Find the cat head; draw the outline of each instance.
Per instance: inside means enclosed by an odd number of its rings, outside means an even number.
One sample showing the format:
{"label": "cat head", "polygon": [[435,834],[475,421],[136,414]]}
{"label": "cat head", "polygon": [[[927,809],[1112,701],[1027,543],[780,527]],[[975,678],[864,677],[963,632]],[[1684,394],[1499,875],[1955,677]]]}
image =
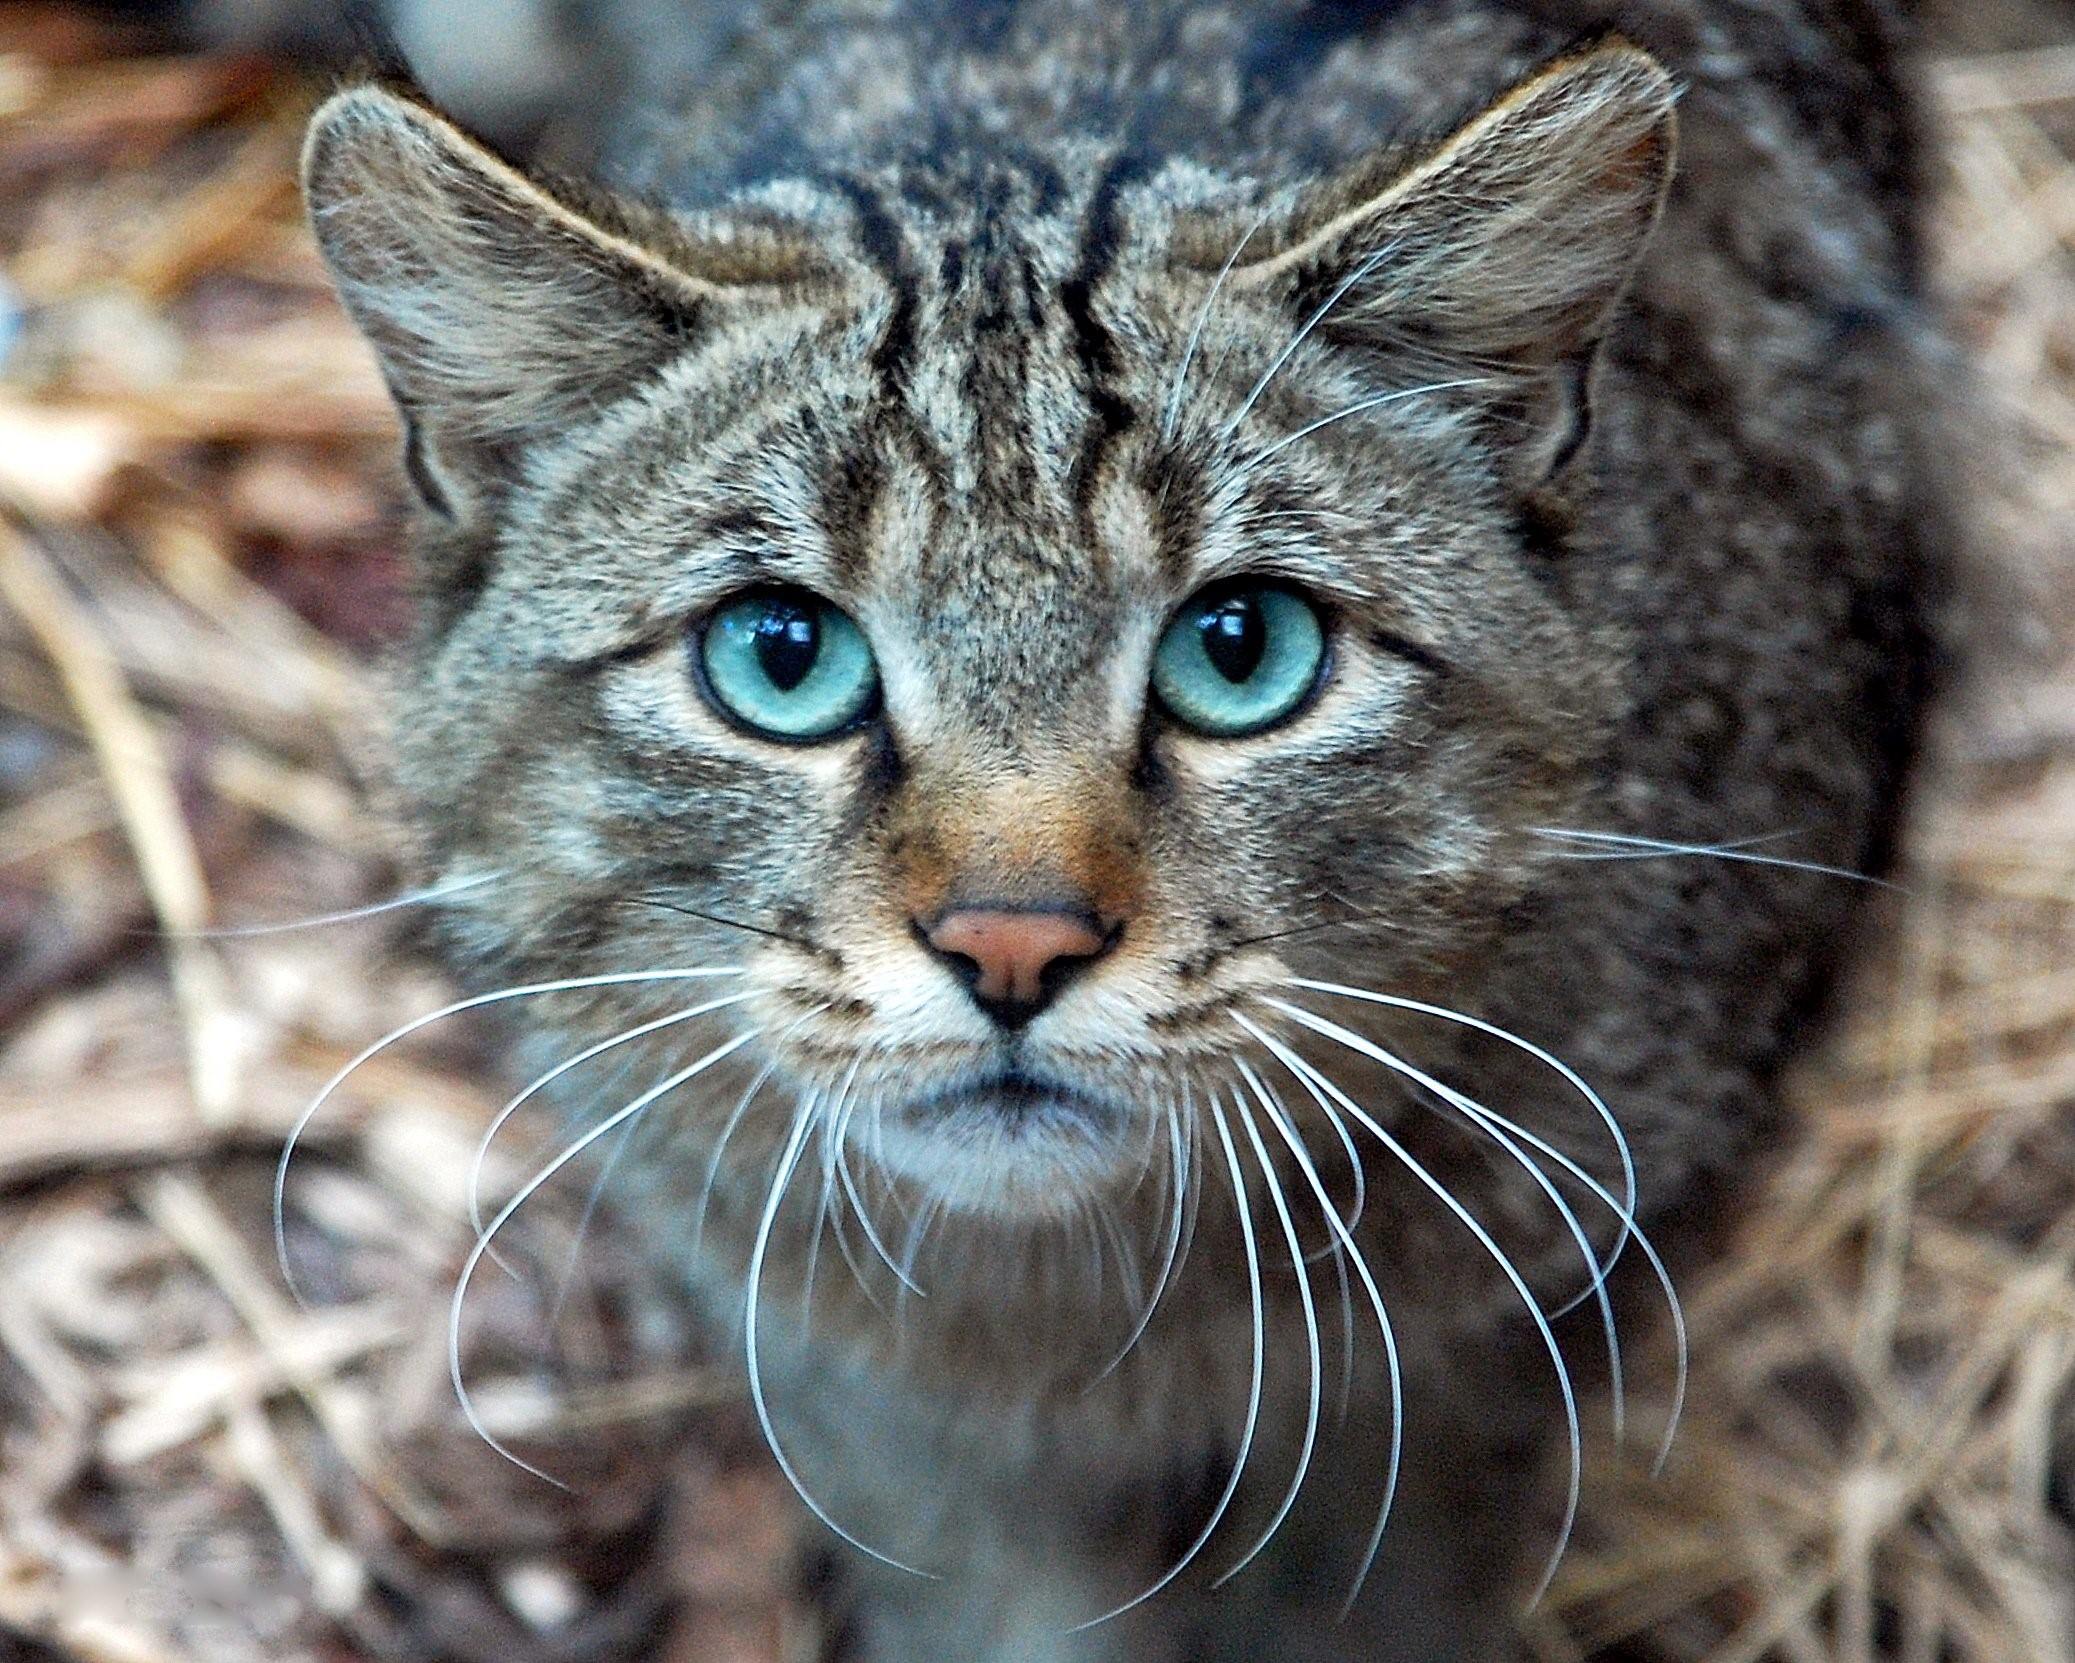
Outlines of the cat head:
{"label": "cat head", "polygon": [[[1131,1181],[1153,1129],[1218,1099],[1285,976],[1335,965],[1368,986],[1413,994],[1475,962],[1535,875],[1531,830],[1573,803],[1614,712],[1621,647],[1566,610],[1567,506],[1581,489],[1593,354],[1655,222],[1672,160],[1674,87],[1647,55],[1613,43],[1547,67],[1448,137],[1290,186],[1120,155],[1096,142],[771,183],[709,211],[681,215],[527,176],[424,107],[373,88],[335,96],[313,124],[305,182],[322,249],[398,400],[420,515],[422,618],[401,697],[399,784],[441,878],[498,874],[449,902],[463,948],[513,982],[725,965],[743,999],[682,1032],[742,1032],[809,1113],[872,1116],[875,1149],[898,1178],[968,1213],[1028,1217]],[[572,994],[561,1027],[596,1040],[695,1002],[667,981]]]}

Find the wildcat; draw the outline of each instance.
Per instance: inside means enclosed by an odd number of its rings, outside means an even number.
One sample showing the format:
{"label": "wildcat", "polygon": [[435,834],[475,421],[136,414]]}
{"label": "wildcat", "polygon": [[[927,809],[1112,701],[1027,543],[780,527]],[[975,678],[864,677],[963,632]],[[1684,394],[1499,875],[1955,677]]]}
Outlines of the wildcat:
{"label": "wildcat", "polygon": [[[417,513],[419,617],[396,687],[396,780],[459,972],[511,1001],[583,1150],[638,1133],[621,1203],[652,1235],[659,1282],[732,1335],[775,1455],[823,1524],[842,1654],[876,1663],[1501,1658],[1568,1525],[1581,1420],[1619,1410],[1621,1320],[1665,1303],[1664,1255],[1704,1245],[1738,1176],[1784,1137],[1774,1080],[1813,1022],[1892,837],[1927,695],[1950,524],[1919,225],[1924,150],[1898,9],[1875,0],[1401,0],[1397,3],[777,0],[684,9],[611,86],[563,90],[588,182],[513,165],[412,95],[360,85],[316,113],[304,173],[317,239],[397,398]],[[632,1086],[586,1095],[585,1080],[632,1058]]]}

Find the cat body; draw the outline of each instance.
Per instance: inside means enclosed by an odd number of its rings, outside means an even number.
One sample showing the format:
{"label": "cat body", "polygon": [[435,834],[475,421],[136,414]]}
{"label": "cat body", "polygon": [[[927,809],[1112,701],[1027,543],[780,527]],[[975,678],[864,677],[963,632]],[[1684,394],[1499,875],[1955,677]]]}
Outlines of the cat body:
{"label": "cat body", "polygon": [[[618,1034],[656,1099],[574,1097],[577,1129],[636,1127],[622,1205],[652,1227],[661,1277],[747,1346],[758,1405],[788,1474],[835,1531],[845,1654],[878,1662],[1496,1658],[1561,1533],[1573,1474],[1571,1419],[1606,1413],[1606,1328],[1663,1300],[1632,1226],[1674,1255],[1707,1237],[1726,1188],[1783,1136],[1774,1081],[1817,1010],[1865,894],[1833,873],[1884,867],[1926,697],[1948,522],[1918,227],[1922,146],[1892,10],[1872,0],[1425,1],[1325,5],[867,2],[690,10],[559,133],[595,182],[529,177],[407,98],[359,88],[319,112],[305,166],[318,237],[399,398],[421,513],[422,622],[399,677],[397,792],[437,884],[457,967],[485,988],[691,967],[709,979],[570,987],[532,1001],[526,1052],[546,1067]],[[1269,715],[1257,696],[1287,659],[1293,692]]]}

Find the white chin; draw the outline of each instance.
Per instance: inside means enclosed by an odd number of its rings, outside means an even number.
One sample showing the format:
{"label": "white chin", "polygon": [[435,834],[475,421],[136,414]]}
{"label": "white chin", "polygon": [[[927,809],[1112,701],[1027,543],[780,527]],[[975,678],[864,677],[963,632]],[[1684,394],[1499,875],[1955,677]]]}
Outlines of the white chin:
{"label": "white chin", "polygon": [[873,1147],[896,1178],[915,1186],[954,1212],[1014,1221],[1036,1221],[1071,1213],[1084,1201],[1111,1188],[1133,1165],[1126,1143],[1126,1115],[1116,1107],[1069,1092],[1023,1086],[1007,1089],[985,1085],[890,1111]]}

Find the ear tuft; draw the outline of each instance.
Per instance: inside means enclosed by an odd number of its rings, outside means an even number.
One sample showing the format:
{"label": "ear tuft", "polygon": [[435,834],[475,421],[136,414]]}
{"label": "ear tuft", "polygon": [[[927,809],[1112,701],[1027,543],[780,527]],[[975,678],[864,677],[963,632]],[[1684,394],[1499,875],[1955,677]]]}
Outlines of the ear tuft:
{"label": "ear tuft", "polygon": [[1585,370],[1650,238],[1671,179],[1676,145],[1676,81],[1649,53],[1616,39],[1547,65],[1424,153],[1381,150],[1299,196],[1291,212],[1253,241],[1262,252],[1232,272],[1232,285],[1276,299],[1301,314],[1331,299],[1318,328],[1322,339],[1382,353],[1411,351],[1476,368],[1511,384],[1509,420],[1532,428],[1530,471],[1551,471],[1574,452],[1583,427]]}
{"label": "ear tuft", "polygon": [[1617,40],[1546,66],[1408,165],[1399,154],[1374,155],[1303,199],[1277,246],[1234,278],[1255,283],[1293,277],[1325,281],[1370,264],[1335,325],[1358,328],[1361,318],[1419,320],[1421,332],[1477,356],[1548,362],[1588,349],[1633,271],[1660,212],[1675,157],[1677,83],[1651,55]]}

